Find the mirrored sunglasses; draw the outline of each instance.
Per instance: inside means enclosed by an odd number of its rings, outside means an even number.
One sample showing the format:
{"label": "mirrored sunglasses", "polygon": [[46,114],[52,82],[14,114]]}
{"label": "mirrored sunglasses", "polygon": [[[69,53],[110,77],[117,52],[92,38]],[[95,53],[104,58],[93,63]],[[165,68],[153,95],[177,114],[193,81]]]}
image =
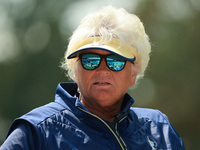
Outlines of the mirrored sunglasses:
{"label": "mirrored sunglasses", "polygon": [[93,70],[97,68],[100,64],[102,60],[102,58],[105,58],[105,61],[108,68],[113,71],[120,71],[125,67],[126,61],[126,60],[119,56],[114,54],[107,55],[103,55],[92,53],[84,53],[79,55],[79,59],[81,60],[82,67],[87,70]]}

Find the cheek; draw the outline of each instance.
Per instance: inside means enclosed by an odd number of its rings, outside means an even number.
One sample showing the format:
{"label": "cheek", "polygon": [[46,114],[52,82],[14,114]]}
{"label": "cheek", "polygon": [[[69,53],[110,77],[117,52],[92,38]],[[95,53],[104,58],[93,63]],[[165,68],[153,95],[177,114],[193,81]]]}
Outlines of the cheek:
{"label": "cheek", "polygon": [[86,71],[86,70],[82,68],[80,61],[76,64],[75,71],[75,80],[78,85],[85,84],[90,80],[91,73],[88,71]]}
{"label": "cheek", "polygon": [[78,85],[80,83],[82,79],[80,78],[82,78],[84,74],[83,75],[82,67],[80,61],[78,61],[75,66],[75,72],[74,70],[75,74],[75,81]]}

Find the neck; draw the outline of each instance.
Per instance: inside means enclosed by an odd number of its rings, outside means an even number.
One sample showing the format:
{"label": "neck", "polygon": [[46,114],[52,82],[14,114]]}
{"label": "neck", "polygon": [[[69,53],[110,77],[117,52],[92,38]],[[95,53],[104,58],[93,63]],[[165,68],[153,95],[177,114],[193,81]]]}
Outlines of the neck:
{"label": "neck", "polygon": [[97,103],[90,103],[90,101],[85,100],[82,98],[81,97],[81,101],[84,106],[91,112],[101,118],[107,121],[112,122],[114,121],[115,117],[116,114],[120,112],[122,104],[122,100],[121,100],[114,104],[110,105],[106,106],[108,105],[104,105]]}

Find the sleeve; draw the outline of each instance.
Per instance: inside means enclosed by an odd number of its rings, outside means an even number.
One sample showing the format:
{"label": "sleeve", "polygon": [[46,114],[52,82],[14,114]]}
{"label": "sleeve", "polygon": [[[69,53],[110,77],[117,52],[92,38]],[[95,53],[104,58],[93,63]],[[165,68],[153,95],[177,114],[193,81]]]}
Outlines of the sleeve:
{"label": "sleeve", "polygon": [[[166,149],[175,150],[185,150],[185,149],[182,139],[173,127],[170,122],[167,116],[161,112],[157,110],[156,110],[161,117],[158,118],[161,118],[156,121],[159,121],[155,124],[157,124],[156,126],[160,129],[156,131],[161,135],[162,138],[160,140],[161,143],[166,146]],[[154,136],[156,135],[155,133]]]}
{"label": "sleeve", "polygon": [[155,147],[158,149],[169,150],[185,150],[183,141],[182,140],[182,139],[173,127],[170,122],[167,116],[158,110],[154,109],[142,108],[136,108],[134,107],[133,109],[136,114],[142,123],[143,125],[144,123],[146,127],[147,126],[149,134],[148,141],[150,143]]}
{"label": "sleeve", "polygon": [[23,120],[21,120],[16,123],[15,123],[14,127],[12,126],[6,139],[2,145],[1,144],[0,150],[37,150],[35,149],[39,150],[39,142],[37,134],[33,126],[29,123]]}

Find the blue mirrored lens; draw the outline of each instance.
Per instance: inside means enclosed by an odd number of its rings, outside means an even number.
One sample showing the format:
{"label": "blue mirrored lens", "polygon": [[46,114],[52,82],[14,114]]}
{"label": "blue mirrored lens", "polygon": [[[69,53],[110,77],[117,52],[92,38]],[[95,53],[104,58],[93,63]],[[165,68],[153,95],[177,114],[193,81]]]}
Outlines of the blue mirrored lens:
{"label": "blue mirrored lens", "polygon": [[83,54],[81,57],[81,62],[84,69],[89,70],[93,70],[97,68],[98,67],[101,60],[101,57],[99,55],[93,54]]}
{"label": "blue mirrored lens", "polygon": [[121,56],[113,55],[109,55],[108,57],[107,55],[106,62],[107,60],[107,65],[111,70],[116,71],[121,71],[124,67],[126,63],[127,62],[120,57]]}

